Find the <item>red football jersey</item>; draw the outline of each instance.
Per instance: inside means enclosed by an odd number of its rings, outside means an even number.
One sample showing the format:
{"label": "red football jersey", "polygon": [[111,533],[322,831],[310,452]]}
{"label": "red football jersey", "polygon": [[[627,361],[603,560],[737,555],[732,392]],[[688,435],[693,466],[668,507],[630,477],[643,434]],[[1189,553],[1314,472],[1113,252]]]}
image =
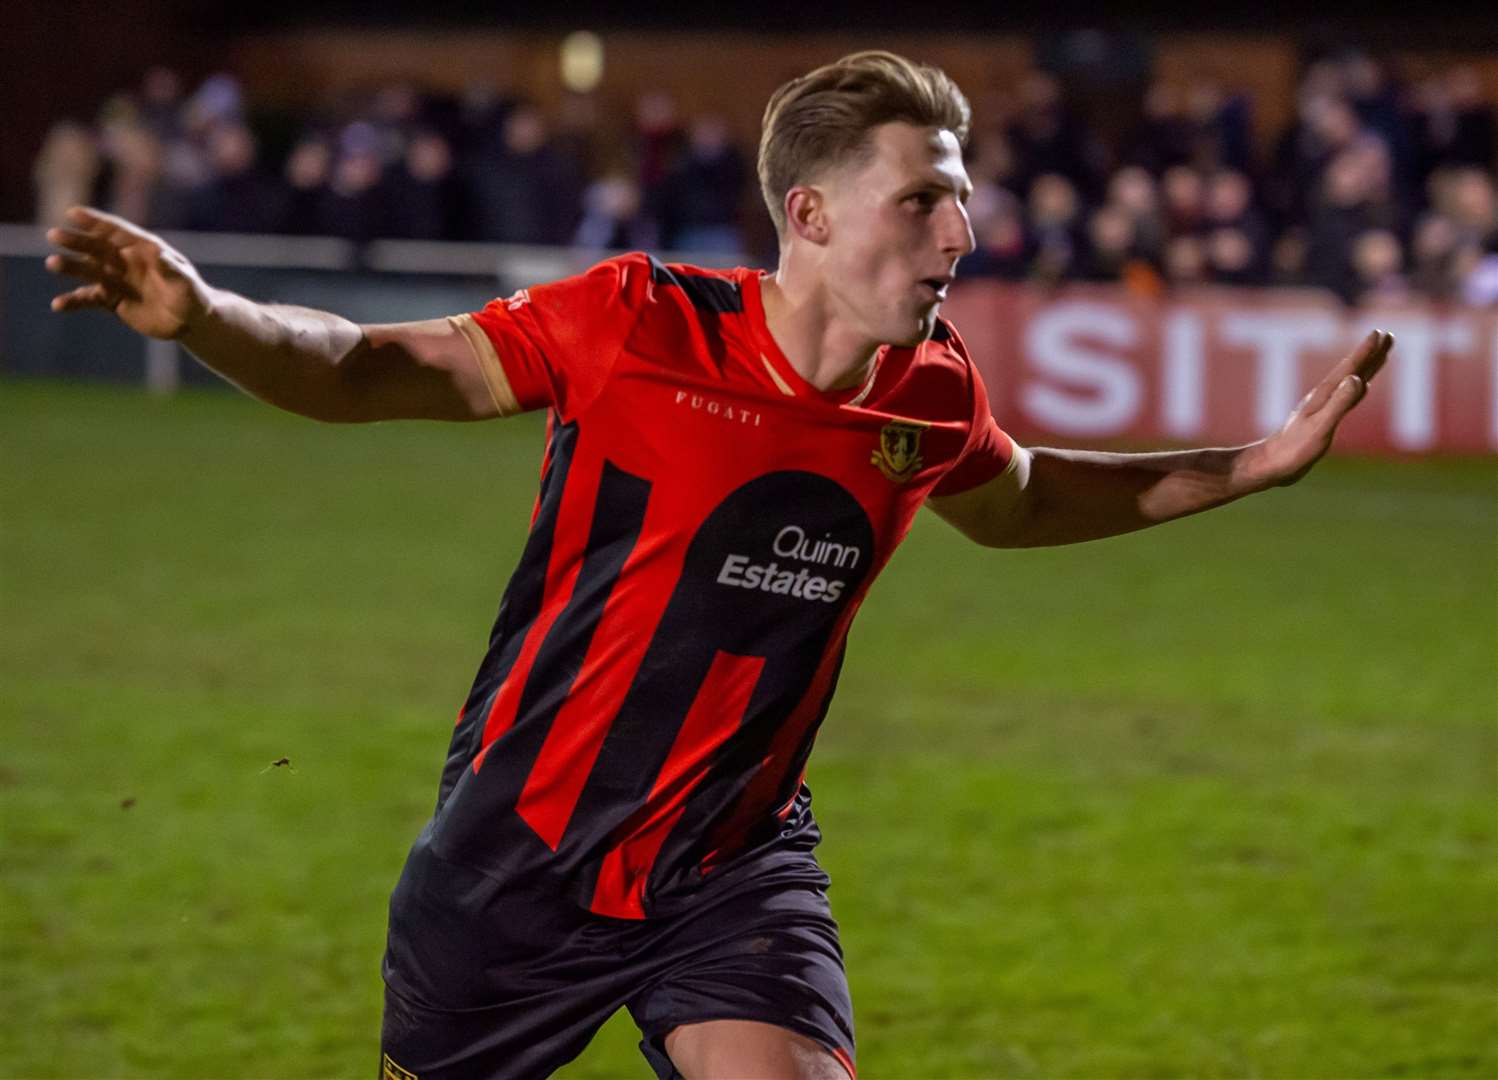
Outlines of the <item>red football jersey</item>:
{"label": "red football jersey", "polygon": [[963,491],[1014,467],[1015,447],[994,421],[978,374],[949,323],[917,348],[883,348],[864,386],[820,392],[799,376],[766,330],[759,271],[666,266],[639,253],[605,261],[580,276],[522,291],[456,321],[473,342],[501,412],[549,408],[548,440],[531,531],[452,741],[429,841],[440,855],[499,876],[551,881],[580,904],[607,916],[637,918],[676,907],[707,879],[814,845],[818,837],[802,775],[834,687],[851,619],[928,495]]}

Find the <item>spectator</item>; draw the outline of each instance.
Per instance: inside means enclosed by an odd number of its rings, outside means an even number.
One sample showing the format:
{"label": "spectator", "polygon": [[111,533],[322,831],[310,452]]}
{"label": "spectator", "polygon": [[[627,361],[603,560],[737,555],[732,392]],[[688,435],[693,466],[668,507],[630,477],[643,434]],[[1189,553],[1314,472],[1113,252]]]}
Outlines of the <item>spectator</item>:
{"label": "spectator", "polygon": [[187,224],[189,228],[224,232],[269,232],[276,226],[281,214],[279,185],[262,171],[257,158],[257,143],[249,128],[239,120],[225,120],[212,128],[207,137],[207,160],[211,171],[209,180],[190,195]]}
{"label": "spectator", "polygon": [[1253,202],[1252,186],[1246,175],[1234,169],[1224,169],[1208,177],[1204,188],[1202,221],[1209,231],[1206,252],[1213,279],[1225,283],[1245,285],[1264,284],[1268,277],[1269,239],[1267,227]]}
{"label": "spectator", "polygon": [[600,105],[597,95],[591,92],[566,91],[560,101],[557,126],[554,141],[560,152],[576,164],[584,176],[598,176],[606,171],[603,167],[604,160],[616,160],[623,151],[622,141],[618,147],[604,145],[605,135],[600,117]]}
{"label": "spectator", "polygon": [[1302,226],[1293,226],[1277,236],[1271,247],[1270,258],[1269,283],[1277,286],[1292,287],[1305,285],[1308,239],[1306,229]]}
{"label": "spectator", "polygon": [[337,156],[332,165],[329,181],[318,200],[317,220],[319,233],[346,238],[361,243],[388,233],[389,208],[382,183],[384,168],[382,154],[385,144],[381,131],[367,121],[357,121],[348,125],[339,135]]}
{"label": "spectator", "polygon": [[1469,302],[1484,295],[1491,255],[1498,243],[1498,195],[1491,175],[1471,166],[1454,166],[1437,169],[1427,181],[1431,207],[1414,234],[1415,270],[1412,277],[1421,291],[1433,296]]}
{"label": "spectator", "polygon": [[375,150],[379,157],[382,168],[394,167],[405,155],[409,135],[417,125],[421,110],[421,99],[415,87],[407,82],[395,82],[380,86],[376,91],[365,119],[370,125],[375,141]]}
{"label": "spectator", "polygon": [[1306,271],[1308,283],[1329,289],[1349,303],[1354,302],[1360,286],[1352,264],[1353,241],[1370,228],[1397,231],[1399,214],[1389,194],[1387,156],[1380,143],[1371,138],[1339,154],[1329,165],[1312,205],[1307,244]]}
{"label": "spectator", "polygon": [[1415,179],[1422,183],[1441,166],[1466,165],[1487,169],[1492,169],[1498,148],[1494,106],[1484,92],[1479,74],[1469,65],[1462,64],[1422,81],[1415,94],[1414,137]]}
{"label": "spectator", "polygon": [[1162,283],[1150,264],[1139,256],[1135,218],[1122,206],[1110,203],[1094,211],[1088,221],[1088,247],[1078,275],[1085,280],[1123,284],[1132,291],[1145,295],[1157,294]]}
{"label": "spectator", "polygon": [[1205,174],[1220,169],[1245,171],[1252,167],[1251,124],[1247,99],[1240,94],[1230,95],[1216,79],[1198,77],[1192,80],[1187,89],[1184,100],[1189,146],[1189,163]]}
{"label": "spectator", "polygon": [[381,234],[389,237],[433,240],[454,239],[457,235],[454,213],[457,203],[453,152],[449,142],[440,134],[427,128],[414,131],[406,145],[402,161],[391,173],[387,195],[388,224]]}
{"label": "spectator", "polygon": [[584,214],[573,241],[576,245],[596,250],[626,250],[655,246],[655,239],[641,215],[641,192],[633,177],[622,171],[615,171],[590,184],[584,194]]}
{"label": "spectator", "polygon": [[1353,241],[1351,261],[1356,284],[1355,299],[1359,304],[1389,303],[1406,301],[1411,294],[1409,282],[1403,273],[1403,251],[1398,236],[1386,229],[1369,229],[1357,236]]}
{"label": "spectator", "polygon": [[976,249],[959,263],[958,272],[961,277],[989,277],[1017,281],[1026,277],[1031,252],[1025,229],[1023,208],[1017,197],[1008,189],[993,182],[977,183],[967,206],[976,244]]}
{"label": "spectator", "polygon": [[1457,231],[1459,244],[1478,248],[1485,248],[1498,230],[1498,195],[1491,177],[1481,169],[1469,166],[1442,169],[1437,175],[1437,196],[1434,200],[1438,209],[1452,221]]}
{"label": "spectator", "polygon": [[1236,226],[1263,236],[1265,225],[1254,204],[1252,183],[1243,172],[1233,169],[1223,169],[1208,176],[1203,186],[1202,203],[1202,217],[1213,226]]}
{"label": "spectator", "polygon": [[76,122],[64,120],[53,125],[33,166],[33,181],[36,192],[36,219],[40,224],[54,225],[62,223],[64,211],[70,206],[94,202],[94,188],[102,167],[101,156],[94,137],[87,127]]}
{"label": "spectator", "polygon": [[1031,241],[1032,254],[1029,266],[1029,277],[1043,284],[1055,284],[1077,272],[1081,266],[1079,229],[1081,202],[1077,189],[1066,176],[1056,173],[1047,173],[1036,177],[1029,191],[1027,228]]}
{"label": "spectator", "polygon": [[472,82],[465,87],[458,104],[457,127],[454,144],[459,160],[464,163],[476,161],[495,155],[502,140],[503,121],[516,103],[514,98],[504,95],[493,85],[482,82]]}
{"label": "spectator", "polygon": [[1098,141],[1085,130],[1078,117],[1066,106],[1059,81],[1048,73],[1032,72],[1023,81],[1020,91],[1020,110],[1005,133],[1018,161],[1017,176],[1020,194],[1028,196],[1030,187],[1042,176],[1055,175],[1065,178],[1082,196],[1093,197],[1099,192],[1104,153]]}
{"label": "spectator", "polygon": [[1456,230],[1450,220],[1436,212],[1428,212],[1418,222],[1414,230],[1411,245],[1411,268],[1409,276],[1412,284],[1421,294],[1437,300],[1447,300],[1455,298],[1459,292],[1461,283],[1458,271],[1458,247]]}
{"label": "spectator", "polygon": [[1167,170],[1162,178],[1161,189],[1166,232],[1170,236],[1197,233],[1203,226],[1205,211],[1205,183],[1203,177],[1195,168],[1185,165],[1176,165]]}
{"label": "spectator", "polygon": [[1317,89],[1313,80],[1300,96],[1296,122],[1282,135],[1276,150],[1266,192],[1278,228],[1307,223],[1310,214],[1309,194],[1317,190],[1323,173],[1338,154],[1352,146],[1362,130],[1354,110],[1340,96]]}
{"label": "spectator", "polygon": [[158,64],[147,70],[142,79],[140,93],[140,122],[164,144],[182,134],[183,87],[181,78],[175,70]]}
{"label": "spectator", "polygon": [[[1411,143],[1406,115],[1401,105],[1397,88],[1384,65],[1360,49],[1351,49],[1342,53],[1338,60],[1343,94],[1356,115],[1362,129],[1375,135],[1388,148],[1394,161],[1409,161]],[[1402,192],[1415,177],[1400,177],[1393,178]]]}
{"label": "spectator", "polygon": [[279,231],[295,235],[306,235],[320,232],[323,224],[319,216],[319,209],[331,175],[333,157],[331,149],[322,137],[308,135],[299,140],[289,154],[284,167],[284,179],[287,190]]}
{"label": "spectator", "polygon": [[1192,160],[1194,140],[1191,123],[1186,116],[1178,87],[1162,80],[1149,85],[1143,101],[1143,115],[1125,159],[1131,164],[1140,166],[1157,176],[1173,166],[1187,164]]}
{"label": "spectator", "polygon": [[1135,237],[1135,247],[1141,257],[1158,266],[1162,255],[1166,232],[1164,219],[1161,213],[1158,186],[1153,176],[1141,166],[1131,165],[1119,169],[1110,180],[1107,193],[1108,202],[1124,210],[1132,219]]}
{"label": "spectator", "polygon": [[[206,79],[181,106],[177,133],[166,142],[163,164],[163,180],[171,224],[189,228],[205,228],[196,221],[215,195],[209,189],[222,180],[222,168],[214,162],[214,144],[221,129],[227,128],[242,131],[248,136],[251,168],[258,149],[243,120],[242,90],[234,78],[225,74],[217,74]],[[221,206],[214,215],[229,212]]]}
{"label": "spectator", "polygon": [[1246,232],[1237,226],[1212,228],[1203,239],[1203,250],[1206,262],[1206,273],[1214,283],[1233,285],[1258,285],[1264,282],[1260,253]]}
{"label": "spectator", "polygon": [[1498,306],[1498,243],[1490,241],[1489,245],[1482,253],[1463,280],[1461,297],[1464,303],[1471,306],[1488,308]]}
{"label": "spectator", "polygon": [[1023,186],[1018,171],[1018,162],[1013,147],[1000,127],[990,126],[976,131],[970,143],[966,165],[972,183],[977,187],[985,183],[1002,186],[1014,194],[1020,194]]}
{"label": "spectator", "polygon": [[1205,284],[1208,280],[1208,267],[1204,245],[1198,236],[1189,233],[1175,236],[1167,242],[1164,254],[1164,273],[1166,281],[1171,287],[1187,287]]}
{"label": "spectator", "polygon": [[1120,208],[1112,205],[1106,205],[1093,211],[1087,219],[1087,247],[1079,268],[1079,276],[1084,280],[1099,282],[1121,282],[1133,255],[1135,232],[1132,218]]}
{"label": "spectator", "polygon": [[158,226],[167,215],[162,206],[163,196],[161,181],[163,151],[161,142],[152,128],[132,118],[105,126],[102,135],[103,149],[111,165],[104,206],[112,212],[148,226]]}
{"label": "spectator", "polygon": [[573,163],[550,144],[546,121],[539,108],[526,102],[511,109],[503,120],[501,144],[493,155],[475,163],[469,178],[477,239],[526,244],[563,244],[575,234],[581,190],[580,177]]}
{"label": "spectator", "polygon": [[642,93],[636,101],[635,116],[634,155],[637,161],[639,185],[648,206],[657,203],[657,190],[684,147],[685,136],[679,123],[674,99],[665,91],[653,90]]}
{"label": "spectator", "polygon": [[726,120],[716,115],[702,115],[692,122],[685,151],[663,179],[658,192],[661,243],[671,251],[737,253],[742,249],[742,237],[737,223],[738,205],[748,172],[744,159],[731,141]]}
{"label": "spectator", "polygon": [[191,133],[208,131],[220,126],[242,122],[244,114],[243,107],[243,92],[237,80],[231,75],[220,73],[207,78],[186,102],[181,113],[186,129]]}

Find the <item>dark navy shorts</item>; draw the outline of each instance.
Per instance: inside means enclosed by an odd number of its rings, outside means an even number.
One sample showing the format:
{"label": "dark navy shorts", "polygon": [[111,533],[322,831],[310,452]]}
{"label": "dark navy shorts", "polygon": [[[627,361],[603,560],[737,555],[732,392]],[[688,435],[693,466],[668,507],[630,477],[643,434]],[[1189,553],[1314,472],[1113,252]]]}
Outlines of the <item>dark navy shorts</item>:
{"label": "dark navy shorts", "polygon": [[418,844],[391,897],[389,931],[383,970],[386,988],[382,1036],[382,1076],[399,1080],[465,1080],[545,1077],[577,1056],[617,1009],[626,1007],[642,1033],[641,1050],[662,1080],[678,1077],[664,1050],[665,1035],[681,1024],[718,1019],[753,1020],[782,1026],[821,1043],[853,1072],[854,1041],[851,1004],[838,936],[825,893],[827,879],[808,852],[799,866],[737,876],[729,886],[705,891],[682,913],[634,921],[595,915],[552,893],[505,882],[450,862]]}

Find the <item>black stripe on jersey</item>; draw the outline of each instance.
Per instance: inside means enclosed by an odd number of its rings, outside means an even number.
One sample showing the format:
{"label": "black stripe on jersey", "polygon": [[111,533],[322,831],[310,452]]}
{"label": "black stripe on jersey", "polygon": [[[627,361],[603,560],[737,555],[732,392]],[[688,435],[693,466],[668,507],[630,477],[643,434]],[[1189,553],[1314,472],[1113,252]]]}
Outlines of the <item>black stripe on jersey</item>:
{"label": "black stripe on jersey", "polygon": [[942,318],[938,317],[935,322],[930,338],[931,341],[940,342],[950,340],[953,335],[950,325]]}
{"label": "black stripe on jersey", "polygon": [[513,667],[528,631],[540,611],[544,595],[544,587],[560,506],[577,440],[576,422],[556,427],[551,439],[540,484],[538,510],[518,564],[503,595],[485,657],[481,663],[464,706],[463,718],[453,735],[439,788],[438,809],[443,805],[462,772],[479,752],[490,701]]}
{"label": "black stripe on jersey", "polygon": [[[798,747],[785,759],[761,766],[782,723],[799,702],[783,702],[777,706],[762,700],[751,700],[739,740],[717,754],[707,778],[693,791],[678,822],[661,847],[646,888],[647,905],[661,887],[669,884],[664,875],[695,869],[710,852],[717,850],[728,858],[770,840],[784,827],[770,811],[788,802],[795,793],[818,732],[833,699],[845,654],[845,645],[840,648],[830,682]],[[760,767],[781,769],[771,796],[757,814],[736,820],[747,808],[740,805]],[[703,821],[716,821],[716,826],[704,832]],[[738,825],[734,834],[726,831],[730,821]],[[814,671],[819,656],[812,657]],[[761,687],[770,682],[762,677]]]}
{"label": "black stripe on jersey", "polygon": [[518,800],[557,714],[569,695],[580,671],[607,602],[642,529],[651,488],[650,482],[604,461],[587,544],[571,596],[539,645],[518,704],[515,725],[505,736],[503,761],[487,761],[482,772],[495,785],[491,805],[512,808]]}
{"label": "black stripe on jersey", "polygon": [[651,280],[656,283],[670,285],[681,289],[696,309],[719,314],[741,313],[743,309],[743,297],[738,284],[721,278],[672,270],[652,256],[648,256],[651,268]]}

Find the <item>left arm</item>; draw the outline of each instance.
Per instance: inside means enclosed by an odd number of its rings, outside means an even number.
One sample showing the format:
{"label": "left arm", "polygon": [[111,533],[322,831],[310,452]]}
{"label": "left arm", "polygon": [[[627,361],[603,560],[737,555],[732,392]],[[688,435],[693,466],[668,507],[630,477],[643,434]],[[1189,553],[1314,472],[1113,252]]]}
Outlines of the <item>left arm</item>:
{"label": "left arm", "polygon": [[1393,342],[1392,335],[1375,330],[1356,350],[1336,365],[1303,399],[1280,430],[1262,440],[1241,447],[1135,454],[1037,448],[1027,451],[1011,472],[968,491],[927,500],[938,514],[976,542],[990,547],[1028,547],[1073,543],[1126,533],[1219,506],[1251,493],[1296,482],[1325,454],[1343,417],[1362,399],[1369,381],[1384,364]]}

